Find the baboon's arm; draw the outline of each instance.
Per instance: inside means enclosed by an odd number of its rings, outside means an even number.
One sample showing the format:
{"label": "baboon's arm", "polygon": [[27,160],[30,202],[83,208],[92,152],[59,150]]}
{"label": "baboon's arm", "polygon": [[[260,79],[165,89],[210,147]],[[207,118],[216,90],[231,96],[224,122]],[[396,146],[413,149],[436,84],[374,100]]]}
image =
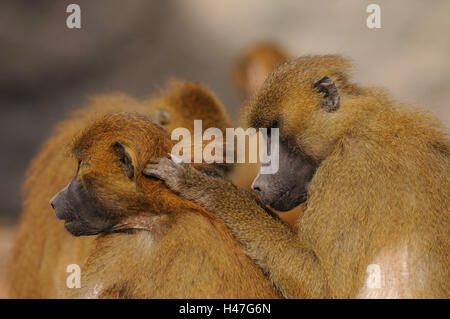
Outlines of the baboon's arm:
{"label": "baboon's arm", "polygon": [[230,229],[234,236],[242,245],[249,256],[257,263],[273,282],[283,295],[288,298],[319,298],[328,296],[326,279],[319,261],[313,250],[307,247],[295,233],[274,214],[264,207],[254,195],[237,187],[224,179],[208,176],[186,164],[178,164],[167,158],[162,158],[157,163],[148,164],[144,171],[145,175],[151,176],[161,179],[171,190],[217,214]]}

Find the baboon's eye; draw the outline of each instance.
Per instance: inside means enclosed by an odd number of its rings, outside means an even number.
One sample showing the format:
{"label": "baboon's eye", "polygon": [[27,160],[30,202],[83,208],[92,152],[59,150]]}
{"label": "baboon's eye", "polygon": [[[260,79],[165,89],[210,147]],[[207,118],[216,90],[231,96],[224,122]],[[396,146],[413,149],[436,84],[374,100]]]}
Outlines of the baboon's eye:
{"label": "baboon's eye", "polygon": [[113,146],[114,150],[122,167],[126,174],[130,179],[134,177],[134,168],[131,157],[120,142],[117,142],[113,144]]}
{"label": "baboon's eye", "polygon": [[126,156],[129,154],[126,154],[126,155],[120,158],[120,162],[121,162],[126,173],[129,178],[133,178],[134,174],[134,169],[131,160],[129,156]]}

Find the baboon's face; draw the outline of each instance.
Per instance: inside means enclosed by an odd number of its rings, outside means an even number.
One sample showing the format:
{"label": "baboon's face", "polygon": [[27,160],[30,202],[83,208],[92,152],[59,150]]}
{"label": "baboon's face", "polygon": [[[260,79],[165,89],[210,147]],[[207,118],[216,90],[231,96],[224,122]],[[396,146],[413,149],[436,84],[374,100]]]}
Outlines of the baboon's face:
{"label": "baboon's face", "polygon": [[280,211],[287,211],[299,205],[307,200],[307,191],[308,185],[314,174],[316,167],[313,161],[302,154],[289,149],[287,142],[280,141],[279,150],[279,169],[277,173],[273,174],[263,174],[259,173],[251,185],[253,189],[264,203]]}
{"label": "baboon's face", "polygon": [[[250,126],[260,126],[266,124],[271,127],[276,123],[283,122],[283,127],[279,128],[281,134],[290,132],[291,140],[303,135],[302,128],[307,129],[306,122],[313,112],[320,112],[324,115],[333,114],[339,109],[340,97],[336,86],[332,79],[327,76],[322,76],[311,81],[303,81],[297,90],[304,94],[299,99],[297,95],[294,103],[295,107],[291,109],[286,106],[282,107],[278,106],[281,111],[268,110],[269,106],[277,105],[279,87],[276,80],[268,81],[267,86],[256,100],[250,115]],[[299,205],[307,200],[308,186],[314,174],[320,160],[320,155],[326,154],[326,146],[330,149],[334,139],[330,137],[328,145],[325,145],[324,140],[317,139],[323,144],[315,145],[315,152],[311,152],[312,148],[309,144],[310,152],[308,156],[301,151],[296,151],[285,142],[280,141],[279,150],[279,169],[277,173],[264,175],[258,174],[251,186],[257,193],[263,202],[280,211],[287,211]],[[268,114],[267,119],[260,114]],[[314,161],[311,153],[316,153]],[[290,116],[281,116],[285,113]]]}
{"label": "baboon's face", "polygon": [[[91,156],[79,160],[78,168],[76,174],[69,184],[51,199],[50,203],[54,210],[57,218],[65,221],[64,227],[74,236],[86,235],[93,235],[102,232],[108,232],[112,231],[123,215],[123,204],[117,194],[122,194],[124,199],[133,201],[134,194],[136,187],[134,181],[134,168],[131,157],[121,143],[116,142],[111,145],[109,150],[110,154],[103,154],[103,161],[111,161],[110,165],[103,165],[97,168],[95,156]],[[109,169],[109,172],[100,172],[106,168]]]}
{"label": "baboon's face", "polygon": [[144,116],[133,113],[117,113],[107,115],[91,124],[76,138],[72,147],[72,153],[78,162],[78,168],[74,177],[70,183],[49,201],[54,210],[57,218],[65,221],[65,228],[72,234],[76,236],[97,234],[103,232],[122,231],[139,228],[142,220],[157,215],[164,207],[164,195],[171,192],[155,179],[143,177],[142,172],[147,160],[154,158],[159,158],[168,154],[173,145],[168,132]]}
{"label": "baboon's face", "polygon": [[110,229],[115,223],[115,219],[110,216],[98,205],[96,205],[94,200],[89,197],[83,186],[79,181],[76,175],[69,184],[51,199],[50,203],[54,210],[57,218],[65,221],[64,226],[73,236],[88,235],[93,235]]}

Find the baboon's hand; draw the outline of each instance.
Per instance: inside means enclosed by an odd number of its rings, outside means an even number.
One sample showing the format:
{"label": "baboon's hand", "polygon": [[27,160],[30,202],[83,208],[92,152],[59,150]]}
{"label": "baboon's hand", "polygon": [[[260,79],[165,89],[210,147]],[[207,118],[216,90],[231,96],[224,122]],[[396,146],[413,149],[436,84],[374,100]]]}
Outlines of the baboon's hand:
{"label": "baboon's hand", "polygon": [[236,206],[236,209],[241,208],[242,203],[249,200],[256,201],[256,197],[240,189],[225,179],[208,175],[196,169],[190,165],[177,160],[177,162],[168,158],[162,158],[148,163],[143,171],[143,175],[154,177],[163,181],[167,187],[179,195],[221,215],[224,206]]}
{"label": "baboon's hand", "polygon": [[186,198],[197,202],[201,204],[199,200],[210,195],[205,191],[212,188],[216,188],[217,183],[220,183],[221,178],[215,178],[207,175],[197,170],[190,165],[179,161],[178,163],[171,159],[167,158],[161,158],[147,164],[143,172],[144,175],[154,177],[163,181],[168,188]]}
{"label": "baboon's hand", "polygon": [[148,163],[143,171],[143,175],[154,177],[164,182],[171,190],[178,193],[182,185],[185,184],[185,172],[187,169],[187,164],[179,163],[181,164],[176,163],[172,160],[168,158],[162,158]]}

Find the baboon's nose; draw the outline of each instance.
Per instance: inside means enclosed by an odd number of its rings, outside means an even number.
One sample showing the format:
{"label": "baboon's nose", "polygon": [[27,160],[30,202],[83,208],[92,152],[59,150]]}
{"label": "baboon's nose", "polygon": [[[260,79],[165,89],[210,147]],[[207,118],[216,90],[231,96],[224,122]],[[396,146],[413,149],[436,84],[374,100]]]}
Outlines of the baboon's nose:
{"label": "baboon's nose", "polygon": [[50,200],[49,202],[51,206],[54,210],[60,206],[59,204],[61,200],[60,199],[61,192],[59,192],[53,196]]}
{"label": "baboon's nose", "polygon": [[54,205],[55,199],[55,197],[58,195],[54,195],[56,196],[52,197],[49,202],[52,208],[55,209],[55,203]]}
{"label": "baboon's nose", "polygon": [[254,191],[261,201],[266,202],[267,200],[268,192],[269,190],[267,186],[267,182],[265,180],[258,176],[253,182],[251,186],[252,190]]}
{"label": "baboon's nose", "polygon": [[258,178],[256,178],[253,182],[251,186],[251,187],[255,192],[259,193],[261,192],[261,188],[258,181]]}

